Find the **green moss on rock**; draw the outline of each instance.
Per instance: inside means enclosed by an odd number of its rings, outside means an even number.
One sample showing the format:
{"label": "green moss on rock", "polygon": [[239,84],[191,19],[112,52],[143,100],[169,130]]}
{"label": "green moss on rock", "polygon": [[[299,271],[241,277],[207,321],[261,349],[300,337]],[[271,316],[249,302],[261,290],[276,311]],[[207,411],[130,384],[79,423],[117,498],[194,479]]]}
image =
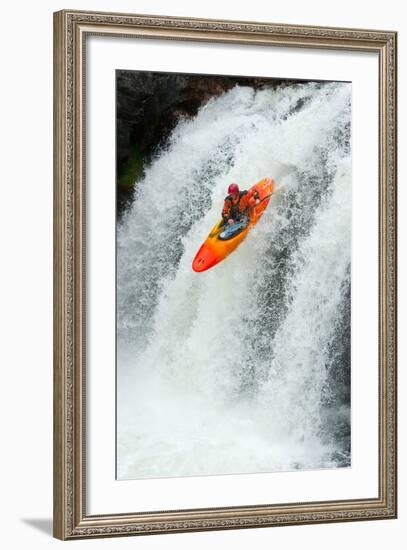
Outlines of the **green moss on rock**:
{"label": "green moss on rock", "polygon": [[136,181],[142,177],[144,169],[144,160],[142,155],[137,147],[133,147],[130,155],[127,161],[122,168],[121,172],[118,176],[117,182],[117,186],[124,191],[130,191],[134,189]]}

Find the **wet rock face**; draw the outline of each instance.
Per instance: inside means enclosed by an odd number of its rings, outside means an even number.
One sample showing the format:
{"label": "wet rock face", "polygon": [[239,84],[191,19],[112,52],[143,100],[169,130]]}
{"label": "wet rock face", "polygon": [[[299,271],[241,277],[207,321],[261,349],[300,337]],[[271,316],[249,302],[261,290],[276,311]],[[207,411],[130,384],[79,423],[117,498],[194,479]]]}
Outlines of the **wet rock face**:
{"label": "wet rock face", "polygon": [[154,147],[159,143],[162,131],[171,126],[172,119],[171,111],[181,100],[181,94],[187,83],[187,79],[181,75],[175,75],[141,72],[119,71],[117,75],[117,162],[119,171],[130,155],[132,145],[136,146],[143,155],[149,155]]}
{"label": "wet rock face", "polygon": [[118,71],[116,83],[117,118],[117,167],[119,173],[128,159],[133,146],[137,147],[143,156],[147,159],[158,145],[163,142],[175,125],[180,117],[193,116],[197,113],[198,109],[212,97],[220,95],[237,84],[248,85],[259,88],[281,84],[281,80],[258,78],[178,74],[170,73],[157,73],[138,71]]}

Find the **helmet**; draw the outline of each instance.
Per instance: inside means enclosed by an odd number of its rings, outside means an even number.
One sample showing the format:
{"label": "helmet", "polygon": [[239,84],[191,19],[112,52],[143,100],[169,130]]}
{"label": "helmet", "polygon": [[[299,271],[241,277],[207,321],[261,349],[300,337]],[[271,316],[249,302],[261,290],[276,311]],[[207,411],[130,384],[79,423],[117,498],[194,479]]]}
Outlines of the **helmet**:
{"label": "helmet", "polygon": [[239,193],[239,186],[235,183],[231,183],[228,188],[228,194],[234,194]]}

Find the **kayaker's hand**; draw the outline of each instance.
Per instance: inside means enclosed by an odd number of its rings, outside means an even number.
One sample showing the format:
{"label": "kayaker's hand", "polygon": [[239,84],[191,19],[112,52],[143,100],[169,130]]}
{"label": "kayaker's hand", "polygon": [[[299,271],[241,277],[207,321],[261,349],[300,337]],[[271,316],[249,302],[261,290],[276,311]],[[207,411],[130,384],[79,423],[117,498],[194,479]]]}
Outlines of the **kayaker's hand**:
{"label": "kayaker's hand", "polygon": [[234,220],[233,219],[229,219],[228,222],[228,224],[233,224],[234,222]]}
{"label": "kayaker's hand", "polygon": [[256,205],[260,204],[260,199],[256,199],[255,205],[256,203]]}

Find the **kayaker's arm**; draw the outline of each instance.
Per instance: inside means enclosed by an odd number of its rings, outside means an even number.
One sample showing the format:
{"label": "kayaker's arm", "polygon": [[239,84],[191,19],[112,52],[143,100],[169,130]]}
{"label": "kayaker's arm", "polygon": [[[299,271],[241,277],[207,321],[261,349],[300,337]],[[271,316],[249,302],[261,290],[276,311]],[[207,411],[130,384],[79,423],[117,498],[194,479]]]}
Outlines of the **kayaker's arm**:
{"label": "kayaker's arm", "polygon": [[230,223],[230,218],[232,205],[231,200],[227,197],[224,202],[224,204],[222,212],[222,218],[225,224],[228,223]]}
{"label": "kayaker's arm", "polygon": [[244,201],[243,208],[248,209],[255,206],[260,202],[259,199],[259,194],[256,188],[248,191],[244,198]]}

